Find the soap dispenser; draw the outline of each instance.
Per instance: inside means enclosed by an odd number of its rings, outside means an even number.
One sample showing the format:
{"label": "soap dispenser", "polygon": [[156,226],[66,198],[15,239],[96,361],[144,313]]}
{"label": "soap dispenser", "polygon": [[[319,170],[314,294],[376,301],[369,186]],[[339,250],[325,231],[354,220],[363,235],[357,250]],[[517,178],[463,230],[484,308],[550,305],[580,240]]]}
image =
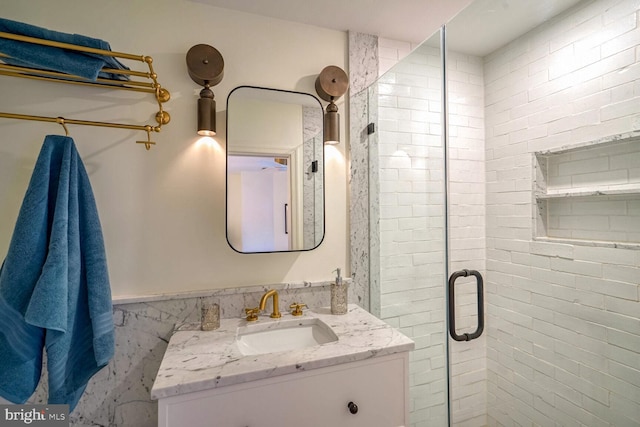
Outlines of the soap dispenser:
{"label": "soap dispenser", "polygon": [[348,292],[348,284],[343,282],[340,271],[340,267],[336,269],[337,275],[334,283],[331,284],[331,313],[335,315],[341,315],[347,313]]}

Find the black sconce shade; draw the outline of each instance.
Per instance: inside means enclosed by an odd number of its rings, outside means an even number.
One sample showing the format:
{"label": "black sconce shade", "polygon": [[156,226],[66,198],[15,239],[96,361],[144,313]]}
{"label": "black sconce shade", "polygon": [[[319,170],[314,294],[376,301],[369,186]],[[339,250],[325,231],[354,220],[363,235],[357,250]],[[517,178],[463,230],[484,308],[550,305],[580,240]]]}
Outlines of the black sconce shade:
{"label": "black sconce shade", "polygon": [[326,111],[324,118],[324,140],[325,144],[334,145],[340,143],[340,120],[339,118],[338,107],[332,100],[331,103],[327,106]]}
{"label": "black sconce shade", "polygon": [[216,133],[216,104],[213,92],[206,86],[200,93],[200,98],[198,99],[197,122],[197,134],[204,136],[214,136]]}

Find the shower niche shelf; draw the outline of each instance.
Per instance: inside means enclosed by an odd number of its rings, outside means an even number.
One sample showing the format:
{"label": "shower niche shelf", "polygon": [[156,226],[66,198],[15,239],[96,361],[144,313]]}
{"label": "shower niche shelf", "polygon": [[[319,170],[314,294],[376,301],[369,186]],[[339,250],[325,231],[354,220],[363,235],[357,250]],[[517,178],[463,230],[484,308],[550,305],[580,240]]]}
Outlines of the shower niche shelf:
{"label": "shower niche shelf", "polygon": [[534,182],[534,239],[581,245],[632,248],[640,250],[640,131],[611,136],[586,143],[554,150],[535,152],[533,158]]}

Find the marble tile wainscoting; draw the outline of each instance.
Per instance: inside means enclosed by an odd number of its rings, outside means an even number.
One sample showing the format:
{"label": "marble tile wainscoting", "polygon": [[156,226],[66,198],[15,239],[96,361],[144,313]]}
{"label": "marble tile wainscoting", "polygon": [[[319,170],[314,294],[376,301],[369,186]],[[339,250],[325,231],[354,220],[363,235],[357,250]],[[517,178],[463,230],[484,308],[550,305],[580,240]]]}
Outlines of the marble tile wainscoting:
{"label": "marble tile wainscoting", "polygon": [[[288,311],[290,303],[301,302],[313,308],[330,306],[330,281],[280,284],[165,295],[125,298],[114,301],[114,321],[116,328],[116,347],[115,354],[108,366],[93,377],[78,405],[70,417],[71,426],[136,427],[157,427],[157,402],[150,399],[150,392],[170,338],[177,325],[199,321],[200,305],[202,298],[212,297],[220,300],[221,317],[226,318],[240,317],[244,315],[244,308],[257,306],[261,296],[269,289],[275,289],[279,292],[281,312]],[[41,379],[38,389],[28,403],[40,404],[46,403],[48,394],[46,373]],[[353,286],[349,286],[349,302],[362,305],[363,293]],[[267,312],[271,307],[271,303],[267,303]]]}

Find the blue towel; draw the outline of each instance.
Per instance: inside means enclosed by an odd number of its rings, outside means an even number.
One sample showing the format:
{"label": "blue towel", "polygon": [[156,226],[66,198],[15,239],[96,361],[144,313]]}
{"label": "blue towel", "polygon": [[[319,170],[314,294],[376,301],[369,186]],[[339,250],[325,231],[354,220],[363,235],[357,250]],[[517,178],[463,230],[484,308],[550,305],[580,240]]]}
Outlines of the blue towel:
{"label": "blue towel", "polygon": [[46,348],[49,385],[49,404],[69,404],[71,411],[75,408],[90,378],[109,362],[114,352],[114,330],[111,295],[103,239],[95,202],[87,174],[71,138],[49,134],[45,139],[20,211],[6,258],[0,270],[0,396],[15,403],[24,403],[36,389],[42,366],[42,349]]}
{"label": "blue towel", "polygon": [[[98,76],[106,78],[121,80],[129,80],[128,76],[117,74],[100,72],[103,67],[126,70],[130,69],[113,57],[109,56],[68,50],[59,48],[0,38],[0,52],[10,56],[0,58],[3,62],[12,65],[55,71],[80,76],[95,81]],[[109,44],[105,41],[85,36],[54,31],[32,25],[6,19],[0,17],[0,32],[4,32],[43,39],[111,51]]]}

